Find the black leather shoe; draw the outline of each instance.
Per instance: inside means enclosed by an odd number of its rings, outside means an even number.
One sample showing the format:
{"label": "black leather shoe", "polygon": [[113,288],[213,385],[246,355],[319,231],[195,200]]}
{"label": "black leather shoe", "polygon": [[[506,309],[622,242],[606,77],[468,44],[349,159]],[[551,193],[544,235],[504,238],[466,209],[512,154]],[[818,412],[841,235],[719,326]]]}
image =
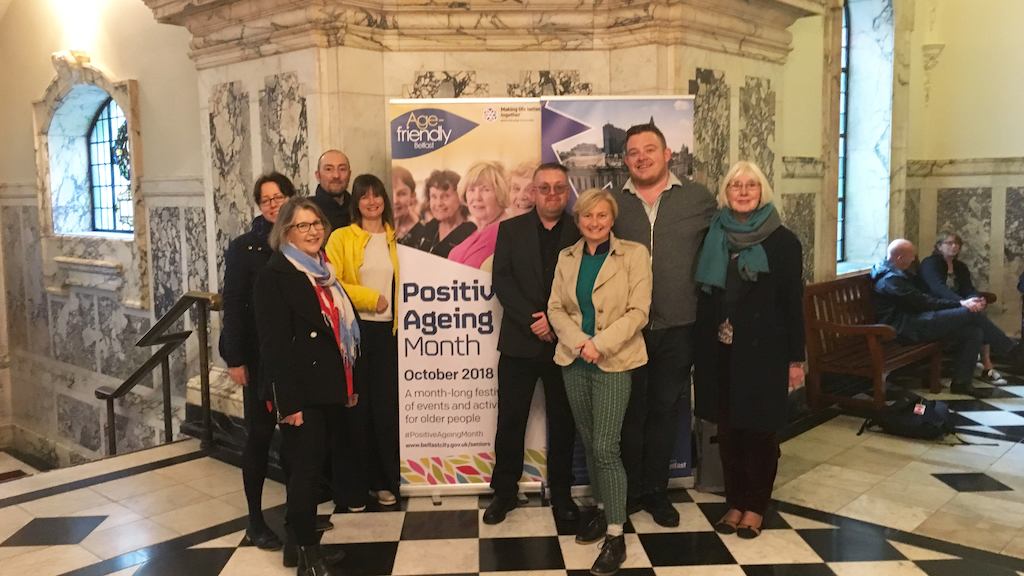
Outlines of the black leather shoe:
{"label": "black leather shoe", "polygon": [[315,523],[315,530],[318,532],[323,532],[333,530],[335,526],[333,524],[328,518],[325,518],[317,516]]}
{"label": "black leather shoe", "polygon": [[575,538],[576,543],[586,545],[592,544],[604,539],[607,531],[607,523],[605,514],[603,510],[597,509],[591,517],[586,522],[582,523]]}
{"label": "black leather shoe", "polygon": [[573,500],[569,499],[567,502],[552,503],[553,514],[556,521],[561,522],[578,522],[580,516],[580,512],[578,506]]}
{"label": "black leather shoe", "polygon": [[680,522],[680,517],[678,511],[673,507],[666,494],[662,493],[657,493],[649,496],[643,503],[643,509],[652,515],[655,522],[659,525],[665,527],[677,527]]}
{"label": "black leather shoe", "polygon": [[298,559],[297,576],[341,576],[342,572],[330,556],[325,555],[319,545],[297,546]]}
{"label": "black leather shoe", "polygon": [[615,537],[607,537],[602,547],[601,552],[591,568],[590,573],[595,576],[611,576],[617,573],[626,559],[626,548],[623,534]]}
{"label": "black leather shoe", "polygon": [[246,530],[246,537],[252,545],[262,550],[269,550],[273,551],[281,549],[284,544],[274,531],[267,526],[263,526],[258,528],[250,528]]}
{"label": "black leather shoe", "polygon": [[[294,568],[298,566],[298,547],[294,545],[285,544],[283,548],[283,566],[287,568]],[[338,564],[344,559],[345,555],[343,550],[331,552],[321,549],[322,553],[329,564]]]}
{"label": "black leather shoe", "polygon": [[492,525],[500,523],[504,521],[508,512],[516,508],[518,504],[517,498],[514,496],[509,497],[505,496],[495,496],[491,502],[487,507],[483,516],[483,520],[485,524]]}

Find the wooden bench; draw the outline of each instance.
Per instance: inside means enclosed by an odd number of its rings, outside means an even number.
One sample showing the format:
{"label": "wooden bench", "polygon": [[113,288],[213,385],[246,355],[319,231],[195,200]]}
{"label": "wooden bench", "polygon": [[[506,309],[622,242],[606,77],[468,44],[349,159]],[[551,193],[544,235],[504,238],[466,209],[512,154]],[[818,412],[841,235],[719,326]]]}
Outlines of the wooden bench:
{"label": "wooden bench", "polygon": [[[808,401],[813,408],[822,408],[835,403],[847,408],[878,410],[885,406],[885,380],[892,371],[919,362],[928,361],[928,368],[922,384],[933,392],[941,391],[940,379],[942,344],[937,342],[918,344],[903,344],[896,341],[896,331],[891,326],[875,323],[876,316],[873,298],[873,283],[865,273],[807,286],[804,295],[804,310],[808,368],[807,375]],[[826,393],[822,388],[822,376],[827,373],[863,377],[872,381],[872,400],[858,399]]]}

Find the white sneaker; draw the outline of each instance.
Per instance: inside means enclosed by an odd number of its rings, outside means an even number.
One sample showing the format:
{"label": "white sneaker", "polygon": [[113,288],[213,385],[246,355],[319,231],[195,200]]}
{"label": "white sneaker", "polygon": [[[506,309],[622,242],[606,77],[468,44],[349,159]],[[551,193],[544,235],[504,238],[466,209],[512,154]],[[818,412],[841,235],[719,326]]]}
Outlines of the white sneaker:
{"label": "white sneaker", "polygon": [[395,495],[391,492],[387,490],[381,490],[376,492],[376,497],[380,505],[385,506],[391,506],[397,504],[397,499]]}
{"label": "white sneaker", "polygon": [[981,380],[990,384],[999,386],[1006,385],[1007,381],[995,368],[987,370],[983,370],[979,378]]}

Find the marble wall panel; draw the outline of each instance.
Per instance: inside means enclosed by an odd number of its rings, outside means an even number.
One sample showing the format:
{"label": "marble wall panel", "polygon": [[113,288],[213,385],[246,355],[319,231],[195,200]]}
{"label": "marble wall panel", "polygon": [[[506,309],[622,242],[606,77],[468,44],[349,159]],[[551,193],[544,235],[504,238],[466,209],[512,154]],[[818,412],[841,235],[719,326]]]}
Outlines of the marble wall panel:
{"label": "marble wall panel", "polygon": [[56,399],[57,417],[57,432],[62,436],[81,446],[93,451],[98,451],[101,447],[101,435],[100,424],[102,417],[99,408],[64,394],[58,394]]}
{"label": "marble wall panel", "polygon": [[9,347],[13,349],[25,349],[28,339],[28,333],[24,278],[24,251],[23,247],[20,209],[16,207],[2,207],[0,211],[0,239],[2,243],[4,270],[4,287],[7,307],[6,314]]}
{"label": "marble wall panel", "polygon": [[209,99],[209,128],[212,171],[212,190],[217,251],[216,256],[218,278],[223,278],[224,253],[231,239],[246,231],[251,219],[251,200],[249,193],[253,180],[249,98],[239,81],[215,85]]}
{"label": "marble wall panel", "polygon": [[707,185],[709,189],[716,190],[729,165],[730,113],[731,108],[730,87],[726,82],[724,73],[716,70],[697,68],[695,80],[690,82],[690,93],[695,94],[694,129],[694,169],[695,179]]}
{"label": "marble wall panel", "polygon": [[739,157],[757,164],[762,170],[770,183],[774,183],[774,169],[775,153],[772,148],[775,142],[776,114],[776,93],[772,88],[770,79],[747,76],[745,80],[745,84],[739,88]]}
{"label": "marble wall panel", "polygon": [[263,172],[276,171],[285,175],[294,183],[297,190],[304,195],[309,194],[309,186],[307,182],[308,160],[307,104],[297,75],[292,72],[268,76],[265,80],[265,86],[260,95],[262,167]]}
{"label": "marble wall panel", "polygon": [[[991,225],[992,192],[991,188],[944,188],[938,190],[937,203],[937,232],[941,230],[949,230],[960,234],[964,241],[964,247],[959,258],[971,269],[973,281],[976,286],[989,286]],[[927,254],[928,250],[918,250]]]}
{"label": "marble wall panel", "polygon": [[171,308],[180,296],[184,285],[182,263],[181,218],[181,207],[157,207],[151,209],[149,214],[150,232],[150,247],[152,255],[154,289],[154,316],[158,319]]}
{"label": "marble wall panel", "polygon": [[803,262],[803,277],[805,282],[812,282],[814,275],[815,217],[816,193],[791,193],[782,195],[782,204],[784,225],[792,231],[801,242]]}
{"label": "marble wall panel", "polygon": [[521,71],[519,82],[507,83],[507,96],[512,97],[534,97],[568,95],[591,95],[593,90],[591,82],[582,81],[580,70],[537,70],[539,71]]}
{"label": "marble wall panel", "polygon": [[1006,191],[1005,235],[1004,246],[1005,269],[1008,275],[1019,274],[1024,268],[1024,187],[1009,187]]}
{"label": "marble wall panel", "polygon": [[100,335],[97,325],[95,296],[72,291],[66,300],[59,298],[50,298],[50,312],[55,359],[92,371],[97,371],[96,350]]}
{"label": "marble wall panel", "polygon": [[23,206],[21,210],[24,249],[22,266],[25,274],[24,278],[26,306],[28,317],[28,349],[36,354],[51,356],[51,345],[49,300],[45,287],[42,253],[42,236],[40,228],[39,209],[35,206]]}
{"label": "marble wall panel", "polygon": [[[148,316],[127,313],[114,298],[99,296],[97,300],[98,314],[101,332],[97,345],[101,373],[120,379],[125,379],[148,359],[153,350],[147,347],[136,347],[136,342],[150,329],[151,323]],[[152,378],[142,380],[141,385],[152,387]]]}
{"label": "marble wall panel", "polygon": [[186,246],[188,250],[187,285],[188,290],[209,291],[209,278],[207,244],[207,232],[205,210],[200,207],[188,207],[183,209],[185,221],[185,230]]}
{"label": "marble wall panel", "polygon": [[117,449],[120,454],[154,446],[157,442],[156,429],[142,421],[116,414],[115,421]]}
{"label": "marble wall panel", "polygon": [[920,237],[920,213],[921,191],[918,187],[905,190],[904,218],[905,228],[905,237],[916,244],[922,244],[922,240]]}
{"label": "marble wall panel", "polygon": [[417,72],[411,86],[408,90],[407,98],[448,98],[471,97],[485,97],[490,96],[489,85],[485,83],[476,82],[476,71],[458,70],[460,71],[425,71]]}
{"label": "marble wall panel", "polygon": [[86,142],[80,135],[68,136],[51,135],[47,140],[50,154],[50,179],[53,225],[54,232],[61,234],[75,233],[92,230],[91,199],[90,184],[88,180],[89,165]]}

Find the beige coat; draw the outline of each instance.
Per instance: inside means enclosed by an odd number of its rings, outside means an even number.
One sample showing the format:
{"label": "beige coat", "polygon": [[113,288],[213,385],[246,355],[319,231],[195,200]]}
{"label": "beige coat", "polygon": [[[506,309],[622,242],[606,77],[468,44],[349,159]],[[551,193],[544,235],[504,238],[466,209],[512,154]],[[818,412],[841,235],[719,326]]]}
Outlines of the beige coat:
{"label": "beige coat", "polygon": [[[622,372],[644,365],[648,359],[641,329],[647,324],[652,290],[652,274],[649,253],[642,244],[619,239],[612,235],[609,254],[598,274],[593,291],[593,301],[595,309],[595,336],[591,339],[602,357],[596,365],[604,372]],[[558,338],[554,361],[561,366],[569,366],[578,356],[580,347],[589,337],[582,329],[583,316],[576,297],[577,282],[586,240],[582,239],[560,252],[548,305],[548,319]]]}

